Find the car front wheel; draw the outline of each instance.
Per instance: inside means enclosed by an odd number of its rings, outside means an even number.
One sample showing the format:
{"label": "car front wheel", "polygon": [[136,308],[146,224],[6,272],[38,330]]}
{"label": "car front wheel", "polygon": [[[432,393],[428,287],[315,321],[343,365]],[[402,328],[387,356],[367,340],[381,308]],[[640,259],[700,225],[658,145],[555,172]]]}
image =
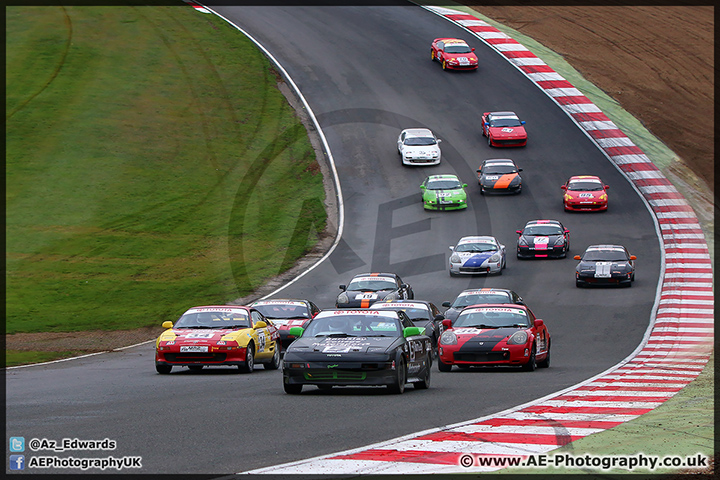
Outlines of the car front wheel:
{"label": "car front wheel", "polygon": [[156,364],[156,371],[160,374],[168,374],[172,371],[172,366],[170,365],[164,365]]}
{"label": "car front wheel", "polygon": [[252,373],[254,369],[254,346],[252,342],[247,345],[246,352],[245,360],[244,364],[238,366],[239,370],[244,373]]}
{"label": "car front wheel", "polygon": [[279,344],[276,343],[275,350],[272,359],[270,363],[263,364],[264,369],[271,370],[276,370],[279,368],[280,364],[280,349]]}
{"label": "car front wheel", "polygon": [[406,381],[406,373],[405,360],[401,357],[397,365],[396,375],[395,382],[388,386],[389,392],[395,394],[400,394],[404,393]]}

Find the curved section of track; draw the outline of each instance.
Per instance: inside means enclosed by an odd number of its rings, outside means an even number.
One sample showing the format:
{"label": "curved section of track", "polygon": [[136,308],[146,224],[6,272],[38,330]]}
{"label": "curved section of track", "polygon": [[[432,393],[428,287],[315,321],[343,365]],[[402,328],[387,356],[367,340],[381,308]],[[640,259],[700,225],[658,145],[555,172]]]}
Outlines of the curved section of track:
{"label": "curved section of track", "polygon": [[[253,35],[284,66],[313,109],[332,150],[344,194],[346,223],[342,238],[328,259],[284,290],[281,295],[310,298],[324,308],[332,308],[338,285],[361,271],[394,270],[413,286],[417,296],[439,304],[466,288],[488,286],[510,287],[521,293],[536,314],[545,319],[553,336],[553,366],[529,374],[509,370],[433,373],[433,388],[388,397],[382,389],[360,388],[310,390],[296,397],[283,394],[281,372],[260,370],[251,375],[237,375],[224,368],[157,376],[152,367],[152,344],[90,358],[7,372],[7,434],[41,438],[110,438],[119,442],[115,455],[143,455],[143,473],[188,473],[245,471],[341,451],[358,453],[390,438],[417,437],[417,431],[439,432],[467,419],[492,416],[591,379],[625,360],[644,340],[654,311],[663,257],[650,210],[634,186],[571,116],[496,50],[457,25],[417,7],[328,7],[220,7],[212,9]],[[583,290],[574,288],[572,260],[521,262],[511,258],[502,277],[449,278],[445,267],[447,247],[467,233],[490,233],[513,249],[516,229],[532,218],[560,218],[570,229],[574,253],[582,251],[586,245],[610,240],[627,245],[638,256],[639,272],[633,289]],[[596,173],[612,186],[611,211],[598,215],[572,215],[563,213],[559,186],[571,173]],[[523,167],[527,185],[518,197],[484,198],[476,190],[475,169],[485,157],[511,156]],[[456,173],[470,185],[470,207],[464,212],[425,213],[419,201],[419,185],[426,174]],[[497,151],[485,146],[477,123],[484,110],[513,109],[526,119],[531,141],[525,149]],[[393,147],[400,128],[428,126],[443,139],[443,165],[424,169],[402,168]],[[429,59],[429,41],[440,35],[467,37],[482,61],[479,73],[445,73]],[[389,455],[381,468],[406,470]],[[417,463],[424,469],[437,468],[437,461]],[[194,455],[199,451],[213,451],[212,458]],[[377,458],[373,458],[367,471],[377,471]],[[303,424],[297,424],[297,411],[303,411]]]}

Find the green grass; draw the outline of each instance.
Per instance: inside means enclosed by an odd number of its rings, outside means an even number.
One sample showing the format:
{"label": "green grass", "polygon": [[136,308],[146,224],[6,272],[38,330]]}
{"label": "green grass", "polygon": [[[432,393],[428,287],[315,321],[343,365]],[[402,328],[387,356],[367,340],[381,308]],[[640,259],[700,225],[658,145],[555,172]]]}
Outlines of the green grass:
{"label": "green grass", "polygon": [[188,7],[130,6],[122,7],[6,7],[6,333],[128,329],[173,320],[187,308],[198,304],[230,302],[247,294],[288,267],[315,244],[326,223],[322,177],[305,129],[277,87],[277,77],[268,61],[247,38],[215,16],[199,14]]}
{"label": "green grass", "polygon": [[86,354],[86,352],[78,351],[6,351],[5,366],[9,367],[28,364],[50,361]]}

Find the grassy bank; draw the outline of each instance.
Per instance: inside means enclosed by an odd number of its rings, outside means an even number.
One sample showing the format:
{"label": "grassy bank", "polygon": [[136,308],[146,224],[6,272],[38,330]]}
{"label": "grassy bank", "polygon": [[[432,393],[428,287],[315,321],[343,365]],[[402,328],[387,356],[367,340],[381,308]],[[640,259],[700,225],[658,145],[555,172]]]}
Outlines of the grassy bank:
{"label": "grassy bank", "polygon": [[200,15],[187,6],[169,7],[6,7],[6,333],[129,329],[160,324],[193,305],[226,302],[247,295],[269,278],[283,271],[315,244],[326,223],[322,177],[305,129],[277,87],[277,76],[266,59],[245,37],[212,15]]}

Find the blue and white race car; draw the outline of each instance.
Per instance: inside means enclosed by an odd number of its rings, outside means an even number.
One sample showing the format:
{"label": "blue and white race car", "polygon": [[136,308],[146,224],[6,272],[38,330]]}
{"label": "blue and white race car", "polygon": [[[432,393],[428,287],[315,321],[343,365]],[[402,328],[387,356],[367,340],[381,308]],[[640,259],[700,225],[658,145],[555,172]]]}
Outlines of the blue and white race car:
{"label": "blue and white race car", "polygon": [[499,243],[495,237],[489,236],[468,236],[460,239],[457,245],[449,247],[452,252],[449,261],[449,272],[451,276],[462,274],[502,274],[502,270],[506,267],[506,257],[505,246]]}

